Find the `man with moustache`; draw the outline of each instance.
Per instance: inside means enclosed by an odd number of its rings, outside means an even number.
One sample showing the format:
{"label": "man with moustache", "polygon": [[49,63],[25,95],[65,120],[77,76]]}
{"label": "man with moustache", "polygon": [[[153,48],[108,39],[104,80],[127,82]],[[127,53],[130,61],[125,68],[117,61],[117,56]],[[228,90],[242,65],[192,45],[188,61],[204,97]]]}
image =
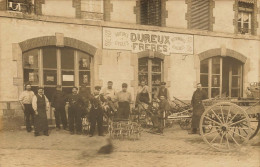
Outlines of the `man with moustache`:
{"label": "man with moustache", "polygon": [[21,105],[24,112],[25,119],[26,123],[26,128],[27,132],[31,132],[32,130],[32,129],[31,125],[34,124],[34,111],[32,107],[32,99],[34,95],[34,93],[31,89],[31,84],[26,84],[25,87],[26,90],[22,92],[20,96],[19,97],[19,101]]}
{"label": "man with moustache", "polygon": [[48,111],[50,108],[49,102],[47,98],[44,94],[44,89],[41,87],[38,88],[38,93],[33,97],[32,102],[32,106],[35,112],[35,136],[39,136],[42,131],[45,136],[49,136],[48,131],[48,123],[46,111]]}
{"label": "man with moustache", "polygon": [[65,98],[66,100],[66,95],[62,92],[62,88],[61,85],[57,85],[56,90],[57,91],[53,94],[51,102],[51,105],[54,109],[55,121],[56,125],[56,129],[59,130],[60,130],[60,121],[62,122],[63,128],[65,131],[67,128],[67,118],[65,110],[65,105],[66,103]]}
{"label": "man with moustache", "polygon": [[193,108],[192,122],[191,129],[192,127],[191,132],[188,133],[191,134],[196,134],[199,127],[200,119],[205,109],[202,103],[202,100],[207,99],[207,95],[205,91],[203,89],[202,91],[202,86],[200,82],[199,84],[198,82],[196,91],[194,92],[192,97],[191,104]]}

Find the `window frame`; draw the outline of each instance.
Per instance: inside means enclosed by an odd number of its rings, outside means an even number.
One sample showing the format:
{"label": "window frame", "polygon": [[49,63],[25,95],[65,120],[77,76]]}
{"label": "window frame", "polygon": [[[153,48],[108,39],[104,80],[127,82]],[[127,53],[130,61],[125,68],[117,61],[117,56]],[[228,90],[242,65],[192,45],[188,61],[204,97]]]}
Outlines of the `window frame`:
{"label": "window frame", "polygon": [[[90,75],[89,79],[90,77],[89,85],[85,86],[91,90],[93,90],[93,80],[94,80],[93,76],[94,72],[93,67],[94,67],[93,60],[93,56],[80,50],[74,48],[68,47],[69,48],[73,50],[74,54],[74,69],[65,69],[65,71],[73,71],[74,77],[74,84],[69,86],[68,86],[62,85],[62,79],[62,73],[63,69],[61,67],[61,58],[62,60],[61,52],[61,48],[54,46],[49,46],[51,47],[55,47],[56,51],[57,64],[57,68],[53,69],[54,68],[43,68],[43,48],[46,48],[44,47],[38,48],[34,48],[38,53],[38,69],[37,67],[38,73],[38,84],[34,84],[31,86],[38,87],[36,86],[45,87],[51,87],[53,88],[57,86],[55,85],[45,85],[44,80],[44,70],[56,70],[57,85],[61,85],[64,88],[71,88],[74,86],[78,87],[79,89],[81,86],[81,84],[79,82],[80,72],[83,71],[79,69],[79,61],[78,57],[79,57],[78,53],[81,52],[89,56],[90,61],[89,64],[90,66],[88,70],[86,71],[88,71]],[[22,53],[22,57],[23,63],[22,61],[23,78],[23,82],[24,84],[27,83],[24,78],[24,70],[27,69],[31,69],[24,66],[24,54],[30,52],[32,50],[27,51]],[[82,70],[85,71],[87,70]]]}

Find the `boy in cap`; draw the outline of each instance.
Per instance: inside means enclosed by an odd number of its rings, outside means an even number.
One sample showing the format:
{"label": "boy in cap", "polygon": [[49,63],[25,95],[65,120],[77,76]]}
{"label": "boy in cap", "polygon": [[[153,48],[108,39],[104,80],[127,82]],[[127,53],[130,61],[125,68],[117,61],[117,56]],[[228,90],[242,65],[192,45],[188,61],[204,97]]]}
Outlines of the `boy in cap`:
{"label": "boy in cap", "polygon": [[158,110],[158,112],[153,115],[152,118],[153,125],[156,133],[163,133],[164,126],[165,114],[166,111],[169,111],[170,107],[168,102],[164,96],[160,96],[160,100]]}
{"label": "boy in cap", "polygon": [[92,137],[94,134],[96,125],[97,123],[98,131],[99,136],[103,136],[103,112],[104,112],[102,107],[102,103],[105,102],[103,95],[100,95],[101,86],[95,86],[95,88],[94,93],[90,99],[90,111],[89,115],[90,123],[90,132],[89,136]]}

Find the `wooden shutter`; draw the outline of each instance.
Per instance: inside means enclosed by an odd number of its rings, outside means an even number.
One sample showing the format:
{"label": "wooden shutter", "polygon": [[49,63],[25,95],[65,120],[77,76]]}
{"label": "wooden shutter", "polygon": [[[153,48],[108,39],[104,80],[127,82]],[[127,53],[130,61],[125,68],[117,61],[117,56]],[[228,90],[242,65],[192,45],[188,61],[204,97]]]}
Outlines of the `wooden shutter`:
{"label": "wooden shutter", "polygon": [[191,3],[191,9],[190,18],[191,16],[190,24],[190,28],[195,29],[209,30],[210,26],[210,0],[192,0]]}
{"label": "wooden shutter", "polygon": [[140,2],[141,8],[141,24],[148,25],[162,26],[161,25],[161,0],[141,0],[141,4]]}

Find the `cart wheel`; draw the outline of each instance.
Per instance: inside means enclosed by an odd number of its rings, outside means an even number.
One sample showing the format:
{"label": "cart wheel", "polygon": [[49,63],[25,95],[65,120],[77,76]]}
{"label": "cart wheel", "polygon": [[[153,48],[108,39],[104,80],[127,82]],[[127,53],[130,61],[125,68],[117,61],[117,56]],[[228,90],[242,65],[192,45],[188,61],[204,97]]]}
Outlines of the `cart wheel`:
{"label": "cart wheel", "polygon": [[181,119],[179,123],[179,126],[182,128],[180,129],[187,130],[191,128],[191,118],[183,118],[185,119]]}
{"label": "cart wheel", "polygon": [[230,151],[238,149],[243,143],[246,143],[251,135],[250,121],[248,116],[246,112],[242,108],[235,104],[227,102],[220,102],[208,108],[202,115],[200,121],[200,133],[204,141],[212,147],[220,151]]}
{"label": "cart wheel", "polygon": [[258,113],[252,117],[250,117],[250,127],[252,131],[252,134],[249,139],[252,139],[254,136],[255,138],[255,136],[258,132],[260,128],[260,113]]}

